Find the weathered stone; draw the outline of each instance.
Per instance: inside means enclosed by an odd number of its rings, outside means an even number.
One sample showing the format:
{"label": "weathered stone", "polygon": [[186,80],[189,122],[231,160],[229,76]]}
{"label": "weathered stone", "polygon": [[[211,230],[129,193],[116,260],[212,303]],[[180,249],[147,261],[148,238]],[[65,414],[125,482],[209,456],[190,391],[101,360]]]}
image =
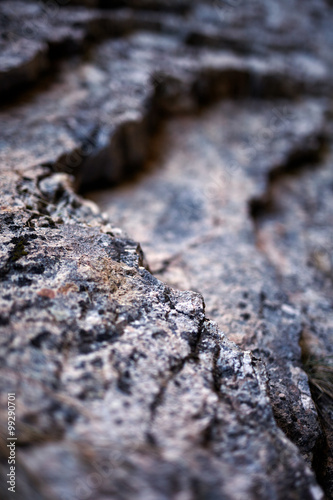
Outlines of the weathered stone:
{"label": "weathered stone", "polygon": [[[3,410],[7,392],[15,392],[17,400],[17,431],[20,445],[26,445],[17,455],[32,478],[40,474],[46,481],[37,490],[44,499],[47,490],[58,499],[63,495],[80,497],[78,491],[88,489],[95,499],[103,495],[114,495],[118,498],[160,498],[182,493],[187,496],[197,489],[201,496],[239,498],[241,494],[264,498],[272,493],[279,498],[320,498],[320,491],[296,449],[276,426],[266,392],[266,377],[263,365],[248,352],[242,352],[225,338],[215,325],[206,320],[201,295],[191,292],[176,292],[161,283],[141,266],[141,254],[136,244],[115,236],[92,206],[71,193],[65,173],[47,176],[47,170],[33,170],[11,184],[17,191],[12,192],[31,208],[8,207],[2,214],[2,301],[1,305],[2,345],[1,391]],[[56,469],[45,467],[51,455],[58,462]],[[96,488],[89,479],[94,473],[98,479]],[[62,460],[63,440],[66,444],[66,461]],[[267,473],[267,463],[275,469],[274,475]],[[231,473],[235,477],[232,486],[227,479]],[[104,477],[101,463],[109,468]],[[197,471],[203,468],[206,472],[201,478]]]}
{"label": "weathered stone", "polygon": [[[173,120],[168,126],[169,138],[163,140],[165,152],[160,159],[160,168],[136,183],[112,193],[108,191],[93,196],[109,214],[116,225],[120,225],[142,244],[152,272],[174,287],[201,291],[205,298],[208,317],[213,318],[227,335],[243,347],[252,349],[269,367],[270,395],[277,420],[286,433],[300,448],[310,461],[321,434],[305,374],[301,369],[301,354],[299,343],[302,327],[300,311],[291,307],[287,293],[281,293],[272,265],[258,251],[248,206],[251,199],[265,195],[268,173],[277,165],[288,164],[300,151],[304,155],[318,154],[324,129],[323,109],[317,104],[290,105],[283,101],[268,102],[254,105],[243,100],[241,107],[231,102],[216,106],[195,122],[192,117]],[[304,121],[307,116],[311,116],[311,122]]]}
{"label": "weathered stone", "polygon": [[[300,337],[305,328],[322,341],[321,353],[330,352],[330,316],[331,302],[315,289],[316,274],[307,270],[301,278],[296,263],[292,276],[280,268],[279,253],[287,253],[286,242],[274,233],[274,221],[261,218],[261,213],[279,193],[278,176],[305,161],[320,160],[330,118],[325,115],[331,88],[330,41],[331,10],[320,1],[293,2],[294,13],[287,2],[275,8],[273,2],[224,6],[216,2],[66,2],[51,13],[49,3],[0,2],[7,34],[3,38],[0,85],[4,96],[35,82],[30,91],[0,110],[0,121],[7,124],[1,135],[1,336],[1,427],[6,436],[6,392],[16,392],[17,404],[18,465],[17,482],[19,498],[216,499],[322,499],[323,495],[311,467],[330,495],[331,464],[328,451],[332,448],[328,405],[318,415],[301,361]],[[119,187],[117,192],[98,195],[98,202],[110,215],[102,215],[95,204],[76,195],[72,186],[85,190],[102,183],[116,183],[141,169],[155,144],[160,168],[148,171],[134,186]],[[286,224],[301,236],[288,256],[290,269],[300,255],[307,255],[301,243],[307,222],[287,220]],[[152,142],[159,123],[168,116],[167,135]],[[190,114],[221,97],[226,101],[193,118]],[[327,194],[320,217],[327,222],[331,205]],[[6,447],[1,448],[1,469],[6,477]],[[92,7],[114,7],[109,11],[70,6],[79,3]],[[118,225],[144,246],[147,262],[139,245],[127,237]],[[327,259],[319,257],[319,267],[327,269]],[[72,56],[58,62],[55,70],[54,56]],[[170,115],[181,113],[188,116],[170,120]],[[303,288],[314,290],[311,300]],[[322,428],[328,437],[324,449]],[[318,233],[313,222],[313,239]]]}
{"label": "weathered stone", "polygon": [[269,257],[282,279],[281,285],[301,312],[303,360],[309,373],[312,391],[319,409],[319,415],[326,434],[327,444],[321,443],[322,450],[328,447],[327,453],[318,453],[316,467],[321,478],[328,490],[332,490],[333,481],[332,468],[333,459],[332,450],[332,401],[328,394],[332,392],[333,373],[332,362],[332,347],[333,343],[332,332],[332,232],[331,228],[332,214],[331,194],[332,162],[332,147],[330,146],[323,161],[314,168],[309,165],[296,177],[286,172],[275,180],[270,189],[271,198],[276,212],[266,214],[262,211],[259,215],[257,225],[257,235],[262,249]]}

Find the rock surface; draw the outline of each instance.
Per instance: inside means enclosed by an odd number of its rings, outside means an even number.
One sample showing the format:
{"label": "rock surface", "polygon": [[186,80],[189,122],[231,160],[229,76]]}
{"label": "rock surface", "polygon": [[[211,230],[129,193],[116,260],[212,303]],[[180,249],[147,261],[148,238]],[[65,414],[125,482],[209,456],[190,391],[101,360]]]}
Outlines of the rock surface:
{"label": "rock surface", "polygon": [[[238,349],[205,317],[203,297],[194,292],[175,292],[153,277],[142,265],[140,249],[130,241],[115,236],[102,219],[66,187],[66,175],[48,176],[46,172],[34,170],[23,177],[12,178],[7,192],[30,206],[7,207],[2,214],[2,345],[1,389],[3,410],[8,392],[15,392],[17,400],[17,433],[19,440],[18,488],[24,498],[25,487],[20,475],[21,464],[41,498],[171,498],[175,496],[181,498],[239,498],[243,495],[259,498],[321,498],[320,490],[298,451],[277,427],[267,395],[267,377],[263,363],[249,352]],[[45,201],[43,213],[38,208],[41,197]],[[1,422],[6,422],[6,415],[2,414]]]}
{"label": "rock surface", "polygon": [[[175,288],[200,290],[205,298],[207,315],[216,321],[224,332],[243,348],[252,350],[264,360],[269,370],[270,395],[277,421],[310,460],[320,434],[315,410],[307,385],[307,378],[300,368],[301,354],[299,344],[302,327],[301,311],[294,307],[287,294],[278,284],[278,277],[271,263],[258,251],[255,234],[247,203],[259,193],[260,185],[264,190],[267,174],[276,165],[283,165],[300,152],[310,155],[319,148],[319,138],[323,131],[323,118],[321,109],[313,105],[292,106],[283,102],[255,104],[244,101],[241,108],[231,101],[217,106],[196,121],[189,117],[173,120],[168,126],[171,139],[163,141],[165,152],[161,167],[142,177],[139,181],[110,193],[106,191],[93,196],[108,212],[111,218],[142,244],[152,272]],[[285,112],[286,121],[273,129],[269,127],[276,114]],[[253,137],[259,138],[255,155],[250,149]],[[312,116],[311,123],[307,122],[306,116]]]}
{"label": "rock surface", "polygon": [[[1,351],[1,432],[7,436],[7,392],[17,393],[17,496],[23,499],[142,499],[320,499],[332,495],[331,399],[317,401],[318,384],[310,389],[302,361],[332,353],[332,284],[327,226],[332,216],[330,188],[332,182],[331,155],[328,147],[331,128],[330,105],[331,8],[324,2],[289,2],[253,2],[131,2],[77,2],[47,3],[0,2],[3,50],[0,57],[1,123],[7,124],[0,137],[1,187],[1,296],[0,305]],[[113,191],[89,193],[109,214],[101,214],[97,206],[74,192],[119,181],[141,168],[154,150],[156,167],[148,166],[139,178]],[[287,171],[317,161],[321,167],[291,178]],[[7,448],[1,445],[1,477],[7,474]],[[268,205],[279,199],[282,208],[270,213]],[[3,497],[11,495],[2,479]],[[156,134],[167,118],[165,129]]]}

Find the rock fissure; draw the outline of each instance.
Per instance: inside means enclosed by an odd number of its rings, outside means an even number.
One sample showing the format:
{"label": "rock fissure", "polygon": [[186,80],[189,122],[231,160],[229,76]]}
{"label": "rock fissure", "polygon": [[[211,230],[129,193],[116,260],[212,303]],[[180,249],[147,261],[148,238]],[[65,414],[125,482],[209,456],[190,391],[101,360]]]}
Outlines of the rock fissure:
{"label": "rock fissure", "polygon": [[[1,378],[3,394],[17,390],[19,380],[9,374],[17,369],[25,390],[18,392],[18,434],[29,446],[19,450],[18,457],[23,469],[17,486],[33,498],[90,498],[141,499],[190,498],[320,499],[324,496],[308,466],[317,463],[321,432],[301,360],[299,339],[304,323],[314,336],[319,300],[310,302],[292,276],[278,282],[274,254],[270,265],[257,248],[247,202],[279,188],[276,175],[304,157],[319,153],[327,103],[317,98],[329,92],[327,9],[310,1],[302,4],[304,17],[297,16],[293,38],[287,46],[274,35],[294,18],[288,6],[274,13],[270,4],[256,3],[255,13],[245,5],[217,16],[217,7],[207,2],[186,3],[186,16],[163,16],[164,1],[153,14],[132,9],[99,12],[85,8],[59,9],[55,15],[41,18],[40,4],[13,2],[29,25],[33,21],[36,39],[28,43],[8,2],[2,2],[0,8],[16,36],[16,47],[7,43],[0,79],[4,92],[37,79],[52,51],[73,47],[85,53],[84,41],[95,40],[86,59],[77,56],[61,61],[52,82],[26,100],[14,100],[0,112],[7,125],[2,138],[1,252],[3,297],[0,302],[3,332]],[[160,166],[138,180],[132,191],[125,183],[113,191],[110,215],[101,214],[96,205],[74,193],[73,183],[83,192],[97,184],[118,183],[143,166],[152,150],[157,125],[166,119],[166,137],[159,160]],[[227,18],[238,33],[240,44],[233,43],[236,32],[218,36]],[[325,473],[317,477],[329,493],[330,462],[325,460]],[[327,261],[319,256],[312,264],[322,273]],[[264,219],[255,228],[260,237],[267,235]],[[139,245],[124,235],[119,225],[144,246],[146,259]],[[301,275],[315,293],[319,293],[306,272]],[[166,284],[150,275],[147,262]],[[324,344],[328,333],[315,332]],[[5,453],[1,451],[1,470],[5,469]],[[32,487],[37,474],[43,479]],[[206,316],[218,322],[222,332]]]}

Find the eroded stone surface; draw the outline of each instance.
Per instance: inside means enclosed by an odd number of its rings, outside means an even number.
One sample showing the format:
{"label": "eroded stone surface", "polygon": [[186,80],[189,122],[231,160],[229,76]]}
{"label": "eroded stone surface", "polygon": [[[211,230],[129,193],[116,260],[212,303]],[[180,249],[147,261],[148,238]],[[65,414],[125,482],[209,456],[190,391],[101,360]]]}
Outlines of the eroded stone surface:
{"label": "eroded stone surface", "polygon": [[[17,478],[20,498],[214,499],[229,498],[321,499],[323,495],[309,467],[323,436],[302,364],[298,343],[303,326],[305,296],[298,302],[278,280],[276,267],[256,245],[258,238],[249,213],[270,197],[269,176],[302,160],[320,157],[325,129],[325,113],[330,90],[330,9],[321,2],[295,2],[292,15],[289,4],[274,7],[271,2],[225,6],[212,2],[144,2],[132,2],[118,2],[136,9],[97,10],[67,6],[52,12],[40,3],[0,2],[6,31],[2,39],[1,86],[3,96],[22,90],[23,84],[36,82],[29,92],[0,110],[0,120],[7,124],[1,135],[1,281],[3,293],[0,306],[3,414],[8,390],[17,393],[18,456],[20,471]],[[87,189],[95,183],[116,182],[142,166],[150,150],[152,136],[163,116],[196,110],[219,97],[227,100],[195,122],[188,116],[170,124],[171,137],[162,148],[178,147],[178,152],[158,156],[162,168],[144,177],[135,188],[124,188],[112,197],[112,223],[91,203],[73,194],[72,183]],[[157,280],[148,270],[141,248],[117,228],[118,224],[144,245],[152,271],[171,285],[195,291],[177,291]],[[73,2],[95,7],[112,6],[102,2]],[[295,30],[299,9],[304,15]],[[58,55],[72,58],[53,63]],[[208,318],[218,321],[225,335]],[[37,81],[48,68],[47,78]],[[201,292],[207,303],[207,317]]]}
{"label": "eroded stone surface", "polygon": [[200,290],[205,298],[208,317],[214,319],[228,336],[244,348],[250,348],[267,363],[270,376],[270,393],[276,417],[283,429],[300,447],[309,460],[320,435],[315,409],[307,384],[307,377],[301,369],[299,343],[302,327],[300,310],[292,306],[287,293],[280,288],[277,275],[270,262],[258,251],[253,225],[249,211],[249,200],[262,194],[266,189],[268,173],[277,165],[283,165],[299,153],[311,155],[320,149],[320,138],[324,131],[323,109],[316,103],[295,106],[283,101],[268,102],[258,105],[243,100],[242,105],[230,102],[215,106],[195,122],[192,117],[173,120],[168,125],[168,137],[163,140],[165,154],[161,154],[159,168],[142,176],[139,180],[114,192],[97,193],[94,197],[115,223],[123,228],[142,244],[151,270],[172,286],[182,289]]}
{"label": "eroded stone surface", "polygon": [[[259,217],[257,237],[260,246],[277,270],[283,287],[302,313],[302,343],[305,363],[308,368],[313,391],[316,396],[320,415],[325,429],[329,449],[332,450],[332,400],[328,396],[332,388],[332,347],[333,343],[332,330],[332,206],[331,200],[332,182],[332,153],[330,147],[325,161],[314,169],[309,166],[297,177],[286,174],[273,184],[271,191],[271,196],[274,203],[274,212]],[[322,457],[324,464],[318,464],[323,479],[332,489],[332,451],[326,457]]]}
{"label": "eroded stone surface", "polygon": [[[45,171],[33,171],[12,184],[25,207],[7,207],[2,214],[2,292],[1,319],[3,334],[1,380],[4,410],[7,391],[15,392],[17,400],[17,433],[22,450],[17,453],[31,481],[38,476],[43,478],[37,489],[42,498],[80,497],[85,489],[93,499],[109,495],[119,498],[170,498],[174,495],[190,498],[196,491],[200,498],[215,497],[238,498],[242,495],[259,498],[275,495],[279,498],[320,497],[320,492],[299,453],[276,426],[266,390],[267,377],[262,363],[249,352],[239,350],[205,317],[202,296],[193,292],[175,292],[153,277],[141,264],[140,249],[130,241],[112,235],[111,230],[89,204],[76,197],[68,188],[66,175],[47,176]],[[93,473],[97,478],[96,487],[92,487]],[[43,211],[39,209],[40,199],[45,201]],[[38,186],[33,184],[39,172]],[[26,479],[20,478],[22,488]],[[52,204],[57,195],[57,205]]]}

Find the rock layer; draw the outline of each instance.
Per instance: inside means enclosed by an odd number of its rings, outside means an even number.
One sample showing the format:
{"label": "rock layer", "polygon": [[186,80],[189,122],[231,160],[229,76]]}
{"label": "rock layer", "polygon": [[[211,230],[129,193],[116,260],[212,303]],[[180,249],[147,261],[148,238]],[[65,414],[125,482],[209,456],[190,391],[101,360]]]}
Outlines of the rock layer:
{"label": "rock layer", "polygon": [[[107,191],[90,195],[107,211],[114,223],[123,227],[142,244],[152,272],[172,286],[182,289],[200,290],[205,298],[207,315],[216,321],[226,334],[243,348],[251,349],[264,360],[269,370],[271,399],[276,419],[311,462],[313,450],[321,436],[317,421],[316,410],[310,396],[305,373],[301,369],[301,354],[299,343],[302,330],[302,319],[300,310],[292,304],[286,290],[282,291],[271,263],[258,250],[248,207],[249,201],[264,194],[268,172],[276,165],[283,165],[300,152],[311,155],[318,151],[324,128],[323,110],[313,103],[293,106],[283,101],[268,102],[258,105],[244,100],[240,109],[238,103],[228,102],[214,107],[198,120],[188,117],[171,121],[168,126],[169,138],[164,140],[165,151],[160,168],[147,173],[136,182],[112,192]],[[272,117],[283,112],[288,119],[272,128]],[[249,155],[252,137],[257,137],[256,154]],[[313,119],[305,126],[305,118],[309,114]],[[267,134],[270,138],[263,143],[261,138]]]}
{"label": "rock layer", "polygon": [[[277,265],[255,247],[263,231],[258,225],[258,213],[271,197],[271,178],[302,162],[321,158],[329,120],[326,115],[330,89],[330,9],[321,2],[302,1],[302,21],[285,6],[276,7],[271,3],[225,7],[215,2],[156,2],[116,4],[81,2],[90,7],[114,7],[103,11],[67,5],[50,11],[50,3],[2,2],[0,6],[4,33],[0,83],[3,98],[10,95],[11,101],[0,110],[0,119],[7,124],[1,135],[1,288],[1,426],[5,437],[7,391],[17,393],[18,472],[17,483],[19,498],[222,499],[321,499],[323,494],[310,467],[317,466],[324,436],[301,361],[299,342],[305,322],[304,297],[294,300],[290,287],[278,281]],[[141,168],[149,156],[158,124],[175,113],[189,114],[168,124],[180,154],[159,159],[171,165],[147,176],[135,186],[112,196],[111,220],[73,190],[118,181]],[[216,105],[196,122],[188,115],[223,97],[226,102]],[[329,493],[329,459],[325,460],[325,477],[318,475]],[[118,224],[144,245],[147,261],[140,247],[123,233]],[[1,447],[1,470],[6,476],[6,447]],[[196,291],[177,291],[168,285]],[[32,86],[16,98],[27,83]],[[167,283],[163,283],[151,274],[150,269]],[[289,31],[297,19],[297,30]]]}
{"label": "rock layer", "polygon": [[[143,267],[140,249],[130,241],[115,236],[102,218],[70,191],[64,174],[49,175],[37,169],[11,180],[7,193],[14,198],[13,186],[23,206],[28,199],[29,206],[7,207],[2,214],[2,330],[2,360],[1,377],[3,410],[8,392],[15,392],[17,400],[18,470],[18,488],[23,499],[26,480],[41,498],[188,498],[239,498],[243,495],[255,498],[321,498],[321,493],[298,451],[277,427],[267,395],[267,376],[263,364],[248,351],[240,351],[205,317],[202,297],[198,293],[173,291],[155,278]],[[46,203],[42,212],[38,209],[41,197]],[[21,475],[21,468],[26,471],[28,479]],[[1,422],[6,422],[5,410]],[[52,204],[57,195],[57,206]]]}

